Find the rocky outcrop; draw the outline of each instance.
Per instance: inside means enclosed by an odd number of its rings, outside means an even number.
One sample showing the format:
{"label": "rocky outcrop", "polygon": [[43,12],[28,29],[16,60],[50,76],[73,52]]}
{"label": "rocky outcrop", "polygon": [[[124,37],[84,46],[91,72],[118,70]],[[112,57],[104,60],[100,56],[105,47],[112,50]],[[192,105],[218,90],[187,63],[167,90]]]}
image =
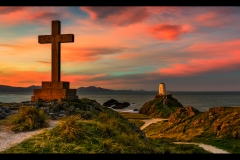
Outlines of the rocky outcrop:
{"label": "rocky outcrop", "polygon": [[[209,108],[206,112],[201,112],[191,106],[187,106],[189,107],[179,108],[168,118],[168,122],[158,126],[157,128],[154,128],[155,132],[162,137],[169,138],[176,138],[179,140],[188,140],[192,139],[196,137],[213,138],[236,139],[240,139],[240,107],[219,107]],[[151,137],[159,137],[153,134],[152,133]]]}
{"label": "rocky outcrop", "polygon": [[111,99],[103,103],[103,106],[110,107],[114,106],[116,103],[120,103],[118,101],[114,99]]}
{"label": "rocky outcrop", "polygon": [[192,118],[193,117],[199,113],[200,113],[200,111],[196,109],[191,106],[186,106],[188,107],[179,108],[170,116],[168,120],[168,124],[178,124]]}
{"label": "rocky outcrop", "polygon": [[139,109],[138,113],[142,114],[149,115],[156,117],[163,118],[169,118],[173,112],[174,112],[179,108],[184,108],[182,104],[175,99],[172,95],[163,97],[165,96],[163,96],[158,94],[156,95],[155,95],[154,99],[147,102]]}
{"label": "rocky outcrop", "polygon": [[127,102],[125,102],[121,103],[114,99],[112,99],[108,100],[108,101],[103,103],[103,106],[110,107],[114,109],[122,109],[127,107],[131,104]]}
{"label": "rocky outcrop", "polygon": [[16,113],[16,111],[14,110],[12,110],[8,107],[1,106],[1,103],[0,106],[0,119],[4,119],[9,115]]}
{"label": "rocky outcrop", "polygon": [[83,120],[84,119],[89,119],[93,117],[92,113],[101,111],[103,106],[94,100],[92,100],[85,98],[81,98],[83,99],[79,99],[72,101],[35,101],[37,102],[30,101],[26,101],[19,103],[4,103],[0,104],[0,119],[4,119],[7,116],[14,113],[17,113],[19,107],[24,106],[34,106],[44,110],[45,113],[50,116],[52,120],[55,120],[60,118],[65,117],[74,113],[80,113]]}

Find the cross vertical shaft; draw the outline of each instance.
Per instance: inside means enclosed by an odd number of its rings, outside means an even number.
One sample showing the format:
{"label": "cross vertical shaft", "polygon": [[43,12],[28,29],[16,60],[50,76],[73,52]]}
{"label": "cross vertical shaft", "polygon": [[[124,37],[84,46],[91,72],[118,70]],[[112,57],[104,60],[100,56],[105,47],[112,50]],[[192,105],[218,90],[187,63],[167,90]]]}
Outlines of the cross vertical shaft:
{"label": "cross vertical shaft", "polygon": [[[60,67],[61,57],[60,59],[61,55],[60,48],[61,47],[61,43],[58,42],[56,38],[53,38],[52,43],[52,81],[60,81],[60,75],[61,73],[60,74],[61,65]],[[52,21],[52,36],[55,37],[56,37],[56,36],[61,34],[60,31],[61,30],[60,25],[60,21]]]}
{"label": "cross vertical shaft", "polygon": [[52,82],[58,82],[60,81],[60,77],[61,61],[61,43],[72,42],[74,42],[74,35],[72,34],[61,34],[61,26],[60,21],[56,20],[54,21],[52,21],[52,35],[39,35],[38,38],[38,42],[42,44],[49,43],[51,43],[52,59],[52,65],[51,63],[52,68],[52,72],[51,74]]}

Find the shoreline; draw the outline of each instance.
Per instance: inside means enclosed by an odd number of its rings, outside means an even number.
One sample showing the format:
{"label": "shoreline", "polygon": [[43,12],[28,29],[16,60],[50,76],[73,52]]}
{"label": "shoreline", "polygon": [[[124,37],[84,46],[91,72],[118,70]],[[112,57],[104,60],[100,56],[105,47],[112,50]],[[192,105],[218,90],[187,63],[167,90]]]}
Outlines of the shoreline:
{"label": "shoreline", "polygon": [[110,108],[113,110],[119,112],[123,112],[134,113],[138,113],[138,111],[133,111],[133,109],[116,109]]}

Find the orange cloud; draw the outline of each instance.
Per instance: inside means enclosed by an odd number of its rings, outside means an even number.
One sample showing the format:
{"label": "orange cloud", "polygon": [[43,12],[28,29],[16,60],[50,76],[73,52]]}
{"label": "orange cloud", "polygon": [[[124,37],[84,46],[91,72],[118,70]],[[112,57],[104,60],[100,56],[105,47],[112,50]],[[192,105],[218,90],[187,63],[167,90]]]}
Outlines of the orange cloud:
{"label": "orange cloud", "polygon": [[239,70],[240,66],[239,60],[240,58],[240,50],[239,48],[240,42],[238,39],[237,41],[225,42],[220,43],[216,44],[205,44],[207,43],[196,44],[186,49],[186,52],[190,52],[194,58],[189,59],[191,60],[186,60],[186,63],[183,64],[179,63],[171,64],[170,67],[166,68],[159,69],[159,73],[163,75],[182,76],[194,75],[202,73],[215,72],[223,72]]}
{"label": "orange cloud", "polygon": [[[50,71],[46,72],[26,71],[20,71],[14,70],[10,72],[12,73],[7,72],[7,73],[0,72],[0,84],[2,85],[19,86],[23,87],[27,87],[31,85],[36,85],[41,86],[43,80],[44,81],[51,81],[51,73]],[[95,78],[105,76],[106,74],[86,75],[69,75],[65,73],[62,73],[61,76],[61,81],[66,81],[70,82],[71,88],[74,87],[80,87],[79,84],[83,84],[86,83],[90,85],[94,85],[86,82],[90,81]]]}
{"label": "orange cloud", "polygon": [[50,74],[52,73],[45,72],[27,71],[11,71],[11,73],[6,73],[8,74],[2,73],[0,73],[0,84],[5,85],[18,86],[27,87],[31,85],[41,85],[41,81],[50,81],[51,79]]}
{"label": "orange cloud", "polygon": [[153,26],[152,26],[147,29],[148,34],[154,38],[161,40],[178,40],[180,35],[186,33],[194,31],[190,25],[180,25],[162,24],[158,24]]}
{"label": "orange cloud", "polygon": [[117,59],[129,59],[134,58],[140,56],[139,54],[135,53],[123,53],[125,54],[121,54],[114,57]]}
{"label": "orange cloud", "polygon": [[122,47],[117,48],[99,47],[70,47],[66,46],[62,48],[65,49],[65,53],[66,54],[62,55],[62,60],[65,61],[95,61],[101,58],[102,56],[112,54],[118,53],[124,51],[125,48],[120,48]]}

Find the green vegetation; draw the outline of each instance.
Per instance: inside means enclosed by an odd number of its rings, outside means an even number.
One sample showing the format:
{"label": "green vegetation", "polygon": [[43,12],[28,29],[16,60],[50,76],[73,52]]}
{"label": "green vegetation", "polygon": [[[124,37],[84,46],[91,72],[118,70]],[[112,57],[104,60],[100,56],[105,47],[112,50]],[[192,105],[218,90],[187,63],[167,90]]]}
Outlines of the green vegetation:
{"label": "green vegetation", "polygon": [[166,105],[163,104],[164,99],[163,98],[162,96],[158,95],[156,95],[154,99],[147,102],[140,108],[138,113],[142,114],[147,115],[158,118],[169,118],[173,112],[174,112],[179,108],[183,108],[182,104],[175,99],[176,98],[170,97],[166,99],[165,100]]}
{"label": "green vegetation", "polygon": [[[72,153],[83,154],[98,154],[96,153],[113,154],[117,153],[124,154],[134,154],[138,153],[143,154],[167,154],[186,153],[190,154],[199,153],[210,153],[194,145],[190,146],[175,144],[158,140],[147,139],[141,130],[134,124],[117,112],[109,108],[97,105],[95,101],[85,99],[84,101],[73,102],[75,106],[81,106],[81,109],[77,108],[69,115],[64,118],[59,119],[59,125],[50,130],[45,130],[45,131],[7,149],[0,153],[35,153],[39,154],[44,153],[55,153],[68,154]],[[139,120],[145,116],[140,114],[132,116],[125,114],[132,119]],[[30,107],[31,113],[40,113],[39,109]],[[87,114],[91,114],[90,118],[86,119],[82,118]],[[28,121],[29,117],[21,121],[24,125]],[[25,107],[21,113],[28,113]],[[59,102],[59,106],[63,107],[62,102]]]}
{"label": "green vegetation", "polygon": [[123,112],[118,113],[120,114],[124,117],[128,119],[150,119],[154,117],[151,116],[137,113]]}
{"label": "green vegetation", "polygon": [[47,122],[48,117],[47,116],[44,112],[44,111],[38,108],[31,106],[22,106],[21,108],[20,106],[18,113],[14,115],[13,120],[12,118],[12,123],[13,125],[11,129],[16,132],[27,131],[35,130],[36,129],[43,128],[48,126],[48,120]]}
{"label": "green vegetation", "polygon": [[201,137],[203,138],[195,138],[191,141],[198,142],[200,142],[206,144],[207,144],[218,147],[219,148],[223,149],[233,154],[239,154],[240,152],[240,140],[230,139],[222,139],[211,137],[213,138],[205,138]]}
{"label": "green vegetation", "polygon": [[146,115],[142,114],[136,113],[123,112],[118,113],[121,114],[124,118],[128,119],[128,120],[136,125],[136,126],[140,128],[143,124],[144,125],[145,122],[144,122],[140,120],[146,119],[150,119],[154,117]]}
{"label": "green vegetation", "polygon": [[168,120],[168,122],[158,122],[147,127],[143,131],[145,132],[146,136],[152,139],[168,139],[168,141],[184,141],[199,142],[212,145],[222,149],[224,149],[232,153],[240,153],[240,121],[239,117],[240,113],[240,107],[219,107],[211,108],[205,112],[200,112],[192,107],[190,105],[189,107],[181,108],[176,111]]}

